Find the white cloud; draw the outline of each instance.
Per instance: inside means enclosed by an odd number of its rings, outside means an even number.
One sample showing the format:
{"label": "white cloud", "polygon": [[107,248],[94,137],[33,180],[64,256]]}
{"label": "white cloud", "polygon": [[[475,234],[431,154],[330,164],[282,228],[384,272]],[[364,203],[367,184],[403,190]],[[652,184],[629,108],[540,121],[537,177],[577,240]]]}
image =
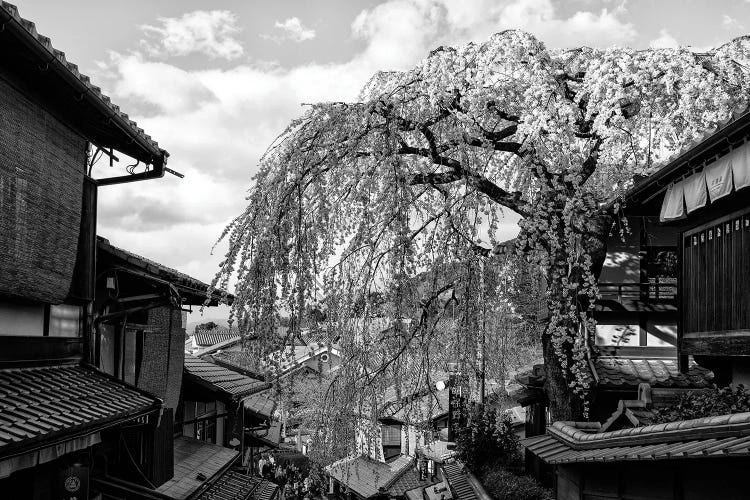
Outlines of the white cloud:
{"label": "white cloud", "polygon": [[625,10],[620,7],[611,11],[605,8],[598,12],[578,11],[568,18],[559,18],[552,0],[518,0],[508,4],[500,13],[498,21],[503,28],[517,28],[532,32],[549,46],[556,47],[566,47],[583,45],[603,47],[627,43],[634,40],[637,33],[633,25],[619,18]]}
{"label": "white cloud", "polygon": [[144,25],[140,27],[148,34],[149,39],[142,42],[146,50],[150,55],[159,57],[166,56],[183,56],[195,53],[200,53],[211,57],[231,60],[241,56],[244,51],[240,43],[236,40],[235,35],[239,30],[236,17],[232,12],[219,10],[209,11],[198,11],[188,12],[179,18],[158,18],[160,26]]}
{"label": "white cloud", "polygon": [[659,33],[659,37],[654,39],[649,42],[649,47],[657,49],[664,48],[674,48],[679,47],[678,41],[665,29],[661,29]]}
{"label": "white cloud", "polygon": [[283,35],[262,35],[260,37],[278,42],[285,40],[290,40],[296,42],[301,42],[315,38],[316,34],[316,30],[304,26],[300,19],[297,17],[290,17],[282,22],[276,21],[274,26],[282,31]]}
{"label": "white cloud", "polygon": [[[737,20],[726,14],[722,15],[722,27],[727,30],[744,30],[744,26]],[[750,2],[750,0],[747,1]]]}
{"label": "white cloud", "polygon": [[354,35],[369,42],[363,56],[374,62],[382,69],[396,69],[408,67],[435,47],[443,44],[454,45],[471,41],[477,42],[485,40],[492,34],[507,29],[514,28],[529,31],[551,47],[563,47],[584,45],[601,47],[629,43],[635,39],[637,32],[632,24],[621,19],[625,11],[622,5],[612,10],[602,8],[599,12],[579,11],[568,17],[561,16],[552,0],[507,0],[499,2],[491,0],[390,0],[371,9],[362,11],[353,22],[352,28]]}
{"label": "white cloud", "polygon": [[[352,35],[363,41],[364,48],[347,61],[329,64],[305,64],[289,68],[268,64],[241,62],[219,68],[186,71],[177,61],[161,59],[166,55],[181,55],[198,52],[212,57],[235,58],[244,52],[233,36],[237,30],[235,15],[224,11],[188,13],[180,18],[159,20],[161,26],[145,28],[148,36],[139,52],[115,54],[99,68],[98,76],[114,100],[133,116],[143,128],[171,153],[169,167],[186,174],[183,180],[168,175],[165,179],[106,188],[100,195],[100,232],[117,244],[201,279],[210,280],[222,255],[209,255],[209,249],[225,225],[244,208],[246,192],[260,156],[291,119],[302,113],[301,102],[354,100],[363,84],[377,70],[410,68],[437,46],[485,40],[490,34],[509,28],[526,28],[552,47],[578,45],[604,46],[634,40],[635,28],[623,19],[622,9],[578,12],[563,17],[549,0],[511,0],[498,3],[492,0],[390,0],[360,13],[352,23]],[[298,22],[300,33],[308,29]],[[297,26],[287,20],[281,25]]]}

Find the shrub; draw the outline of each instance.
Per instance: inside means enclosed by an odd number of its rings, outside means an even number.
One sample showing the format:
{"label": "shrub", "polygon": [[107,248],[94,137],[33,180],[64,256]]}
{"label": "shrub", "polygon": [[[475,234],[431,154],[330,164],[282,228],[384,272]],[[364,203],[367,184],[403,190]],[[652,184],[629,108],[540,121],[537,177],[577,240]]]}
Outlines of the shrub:
{"label": "shrub", "polygon": [[458,456],[471,470],[478,470],[488,464],[497,462],[508,465],[518,464],[521,459],[519,440],[513,430],[510,418],[503,413],[498,414],[495,409],[481,405],[475,405],[470,414],[469,423],[466,428],[461,430],[456,441],[456,448]]}
{"label": "shrub", "polygon": [[488,494],[497,500],[549,500],[553,498],[551,492],[543,487],[533,477],[520,475],[523,468],[522,458],[518,436],[514,433],[510,417],[503,412],[491,407],[477,405],[472,408],[468,426],[460,432],[456,444],[458,458],[464,462],[470,470],[479,471],[478,477]]}
{"label": "shrub", "polygon": [[485,467],[480,476],[480,480],[488,494],[496,500],[552,500],[553,496],[550,490],[546,489],[530,476],[519,476],[499,465],[495,466]]}
{"label": "shrub", "polygon": [[750,394],[741,383],[734,389],[730,387],[719,388],[715,387],[709,391],[690,392],[682,396],[677,404],[656,411],[655,423],[664,423],[721,415],[745,412],[750,411]]}

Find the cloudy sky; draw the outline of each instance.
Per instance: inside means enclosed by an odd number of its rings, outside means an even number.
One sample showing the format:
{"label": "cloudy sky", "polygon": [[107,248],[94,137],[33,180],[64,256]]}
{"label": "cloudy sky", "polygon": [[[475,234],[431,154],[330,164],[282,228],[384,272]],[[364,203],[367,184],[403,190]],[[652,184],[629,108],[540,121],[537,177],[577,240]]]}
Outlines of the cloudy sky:
{"label": "cloudy sky", "polygon": [[705,49],[750,31],[750,0],[564,0],[296,0],[274,1],[248,0],[142,0],[114,1],[92,0],[16,0],[22,16],[29,19],[63,51],[172,155],[168,166],[185,174],[184,180],[169,176],[162,180],[102,188],[99,197],[99,233],[116,244],[209,282],[223,253],[211,255],[211,247],[228,221],[243,208],[245,194],[260,155],[288,121],[301,113],[301,103],[325,100],[352,100],[373,71],[410,68],[436,46],[485,40],[492,33],[509,28],[527,29],[552,47],[626,45],[636,47],[686,45]]}

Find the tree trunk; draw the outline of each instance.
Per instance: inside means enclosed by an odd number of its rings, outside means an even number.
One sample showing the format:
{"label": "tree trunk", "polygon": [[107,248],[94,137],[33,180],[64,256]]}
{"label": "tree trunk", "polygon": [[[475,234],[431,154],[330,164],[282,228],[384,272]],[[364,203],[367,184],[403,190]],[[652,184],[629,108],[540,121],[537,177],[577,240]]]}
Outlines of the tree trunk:
{"label": "tree trunk", "polygon": [[[572,377],[565,367],[561,365],[550,334],[545,333],[542,338],[543,353],[545,368],[545,384],[544,388],[549,401],[549,408],[552,421],[584,421],[584,407],[583,400],[573,390],[569,385]],[[607,241],[612,224],[612,216],[600,216],[595,219],[594,229],[582,240],[592,261],[592,272],[598,281],[607,254]],[[557,298],[562,301],[562,286],[558,283],[549,283],[550,298]],[[587,310],[590,302],[588,296],[582,295],[577,298],[580,310]],[[576,332],[582,331],[579,324],[572,324],[567,327]],[[583,273],[570,277],[579,281],[584,278]],[[594,336],[588,333],[592,342]]]}
{"label": "tree trunk", "polygon": [[583,401],[573,391],[569,386],[566,374],[555,352],[554,346],[549,335],[545,334],[542,339],[545,371],[545,380],[544,389],[549,401],[550,416],[552,421],[578,421],[583,420]]}

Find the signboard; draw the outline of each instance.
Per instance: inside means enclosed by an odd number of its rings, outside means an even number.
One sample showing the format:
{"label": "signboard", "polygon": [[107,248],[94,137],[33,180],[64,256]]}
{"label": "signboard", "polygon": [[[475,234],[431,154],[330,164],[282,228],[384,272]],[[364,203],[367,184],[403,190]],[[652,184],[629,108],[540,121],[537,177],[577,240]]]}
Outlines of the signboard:
{"label": "signboard", "polygon": [[451,374],[449,382],[448,423],[448,441],[454,442],[458,438],[460,430],[466,427],[468,419],[467,398],[465,393],[467,390],[465,377],[455,374]]}

